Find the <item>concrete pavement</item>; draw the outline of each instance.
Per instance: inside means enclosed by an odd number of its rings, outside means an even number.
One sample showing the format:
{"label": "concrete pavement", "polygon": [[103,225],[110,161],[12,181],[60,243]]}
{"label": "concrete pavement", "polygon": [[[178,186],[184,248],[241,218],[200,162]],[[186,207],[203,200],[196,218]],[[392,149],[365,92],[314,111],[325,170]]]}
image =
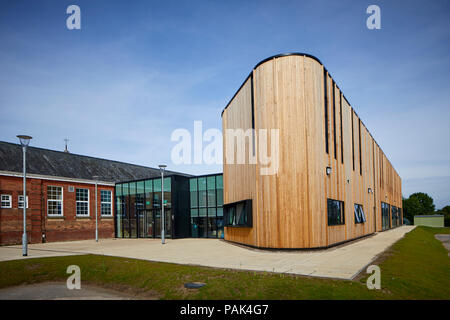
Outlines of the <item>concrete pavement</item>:
{"label": "concrete pavement", "polygon": [[450,234],[437,234],[436,236],[435,234],[435,238],[442,242],[443,246],[449,251],[448,255],[450,258]]}
{"label": "concrete pavement", "polygon": [[121,292],[90,286],[82,285],[80,290],[68,290],[65,283],[50,282],[46,283],[30,284],[0,289],[0,300],[127,300],[136,299],[137,297],[125,294]]}
{"label": "concrete pavement", "polygon": [[[379,233],[367,238],[336,247],[322,250],[310,251],[275,251],[257,250],[235,245],[216,239],[201,239],[193,238],[172,240],[168,239],[166,244],[162,245],[159,239],[107,239],[101,240],[97,243],[93,240],[66,242],[59,242],[29,245],[29,254],[27,258],[60,256],[82,254],[96,254],[165,262],[223,268],[273,272],[344,279],[352,279],[364,268],[380,254],[414,228],[414,226],[403,226],[395,229]],[[0,261],[22,259],[21,246],[14,246],[0,247]]]}

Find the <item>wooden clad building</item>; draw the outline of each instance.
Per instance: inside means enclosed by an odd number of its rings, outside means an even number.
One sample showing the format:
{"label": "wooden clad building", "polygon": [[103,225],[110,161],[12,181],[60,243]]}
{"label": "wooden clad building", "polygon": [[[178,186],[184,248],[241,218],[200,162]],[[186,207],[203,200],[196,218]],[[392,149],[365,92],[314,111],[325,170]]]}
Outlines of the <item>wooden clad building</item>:
{"label": "wooden clad building", "polygon": [[[258,63],[222,112],[224,159],[223,167],[225,240],[262,248],[317,248],[326,247],[401,225],[402,221],[401,179],[383,152],[322,63],[316,58],[307,54],[293,53],[270,57]],[[266,146],[270,155],[271,144],[278,143],[278,166],[275,174],[262,174],[264,166],[261,162],[261,129],[266,129],[269,137]],[[245,135],[244,144],[247,156],[256,155],[256,163],[247,160],[243,163],[230,162],[226,153],[235,153],[239,147],[236,138],[226,132],[240,130],[253,133]],[[270,129],[278,129],[278,140],[269,135]]]}

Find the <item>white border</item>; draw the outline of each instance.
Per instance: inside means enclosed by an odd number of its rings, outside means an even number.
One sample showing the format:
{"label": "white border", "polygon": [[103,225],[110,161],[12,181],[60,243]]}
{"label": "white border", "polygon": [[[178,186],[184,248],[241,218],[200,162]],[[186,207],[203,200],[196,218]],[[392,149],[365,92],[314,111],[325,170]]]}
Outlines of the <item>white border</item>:
{"label": "white border", "polygon": [[[78,217],[90,217],[90,192],[89,188],[79,188],[75,187],[75,198],[76,202],[75,211],[75,216]],[[76,190],[78,189],[84,189],[88,191],[88,200],[86,201],[82,201],[76,200]],[[87,204],[88,211],[87,215],[78,214],[77,211],[77,203],[85,203],[87,202],[88,206]]]}
{"label": "white border", "polygon": [[[17,207],[18,209],[22,209],[24,208],[19,206],[20,200],[19,201],[20,197],[23,197],[23,195],[18,195],[18,200]],[[26,208],[27,210],[29,205],[28,200],[28,196],[26,196]]]}
{"label": "white border", "polygon": [[8,206],[1,206],[1,201],[2,201],[0,197],[0,206],[2,209],[11,208],[12,208],[12,195],[10,194],[1,194],[1,197],[6,196],[10,197],[9,198],[9,201],[10,205]]}
{"label": "white border", "polygon": [[[46,209],[47,217],[63,217],[64,215],[64,204],[63,206],[64,200],[64,187],[62,186],[47,185],[46,195],[47,201],[47,207]],[[59,200],[48,199],[48,187],[56,187],[61,188],[61,214],[49,214],[48,211],[49,207],[48,206],[48,202],[51,201],[57,201]]]}

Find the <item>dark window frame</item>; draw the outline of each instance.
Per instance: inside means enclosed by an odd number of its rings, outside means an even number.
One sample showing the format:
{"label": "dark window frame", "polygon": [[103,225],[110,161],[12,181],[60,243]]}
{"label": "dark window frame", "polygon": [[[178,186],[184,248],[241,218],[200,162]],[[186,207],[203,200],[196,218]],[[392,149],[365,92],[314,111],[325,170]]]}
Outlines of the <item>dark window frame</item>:
{"label": "dark window frame", "polygon": [[[243,227],[248,228],[253,226],[252,221],[252,201],[253,200],[249,199],[244,200],[226,204],[223,205],[223,215],[224,219],[223,219],[225,227]],[[242,214],[240,215],[237,214],[239,206],[242,206]]]}
{"label": "dark window frame", "polygon": [[354,112],[352,108],[351,113],[352,111],[351,120],[352,138],[352,157],[353,171],[355,171],[355,158],[354,141]]}
{"label": "dark window frame", "polygon": [[363,205],[355,203],[354,206],[354,216],[355,224],[361,224],[366,222],[366,217],[363,209]]}
{"label": "dark window frame", "polygon": [[344,157],[343,142],[343,128],[342,106],[342,91],[340,94],[340,132],[341,154],[341,162],[343,165],[344,161]]}
{"label": "dark window frame", "polygon": [[361,134],[361,119],[359,119],[359,159],[360,175],[362,175],[362,143],[361,139],[362,135]]}
{"label": "dark window frame", "polygon": [[[327,222],[328,226],[336,226],[345,225],[345,205],[344,201],[343,201],[327,198]],[[332,216],[334,215],[330,215],[334,212],[330,212],[330,208],[332,203],[334,204],[338,204],[339,215],[339,219],[334,220],[333,222],[333,218],[338,218]]]}
{"label": "dark window frame", "polygon": [[326,70],[324,68],[324,100],[325,116],[324,114],[325,122],[325,148],[327,155],[329,152],[329,135],[328,116],[328,74]]}
{"label": "dark window frame", "polygon": [[333,105],[333,133],[334,151],[334,158],[337,159],[337,148],[336,129],[336,112],[335,93],[335,83],[333,80],[332,84],[333,88],[332,87]]}
{"label": "dark window frame", "polygon": [[[391,205],[385,202],[381,201],[381,207],[382,225],[382,230],[387,230],[392,228],[391,219]],[[387,226],[385,222],[387,222],[388,225]],[[387,217],[386,215],[387,212]]]}
{"label": "dark window frame", "polygon": [[[191,237],[206,238],[223,238],[223,205],[223,174],[211,174],[207,175],[190,178],[189,186],[190,198],[190,219]],[[204,205],[200,207],[200,195],[198,179],[201,179],[205,177],[205,188],[206,196]],[[198,227],[203,226],[194,233],[193,229],[194,224]],[[196,206],[192,201],[195,197],[197,204]],[[191,183],[194,179],[196,183]],[[213,224],[209,223],[214,220]],[[211,200],[215,200],[212,204]]]}

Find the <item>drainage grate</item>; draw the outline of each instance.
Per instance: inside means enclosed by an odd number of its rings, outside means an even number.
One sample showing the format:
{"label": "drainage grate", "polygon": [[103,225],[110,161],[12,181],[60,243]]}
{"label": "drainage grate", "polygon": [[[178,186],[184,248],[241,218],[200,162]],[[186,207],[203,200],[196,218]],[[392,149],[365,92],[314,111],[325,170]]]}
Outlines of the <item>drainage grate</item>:
{"label": "drainage grate", "polygon": [[202,287],[206,285],[205,283],[195,282],[191,283],[185,283],[184,286],[185,288],[190,289],[197,289]]}

